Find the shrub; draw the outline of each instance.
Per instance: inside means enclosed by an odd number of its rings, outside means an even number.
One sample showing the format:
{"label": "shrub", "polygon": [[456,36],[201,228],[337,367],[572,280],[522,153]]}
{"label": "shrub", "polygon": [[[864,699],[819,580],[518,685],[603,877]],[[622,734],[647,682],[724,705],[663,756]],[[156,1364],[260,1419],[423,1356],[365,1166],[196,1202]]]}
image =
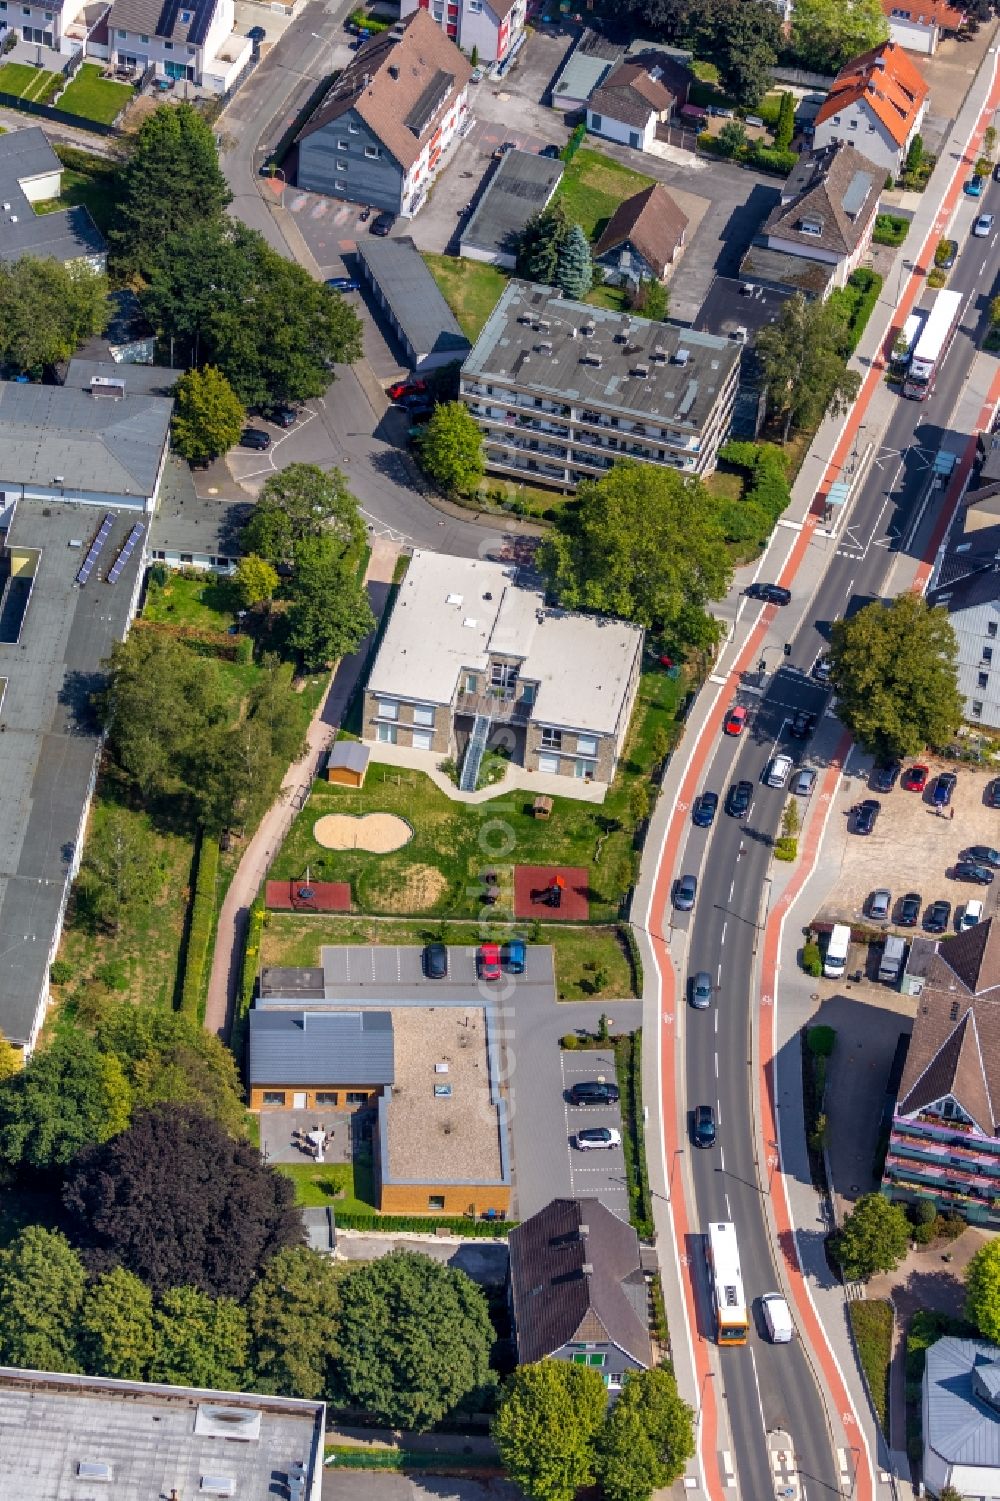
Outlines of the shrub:
{"label": "shrub", "polygon": [[876,218],[873,236],[874,243],[895,248],[901,245],[904,241],[908,232],[910,221],[904,217],[887,213],[879,213]]}
{"label": "shrub", "polygon": [[959,1214],[949,1214],[945,1215],[938,1215],[935,1224],[935,1235],[950,1240],[955,1239],[963,1233],[967,1227],[965,1220]]}
{"label": "shrub", "polygon": [[939,289],[944,287],[947,282],[947,273],[938,267],[934,267],[929,273],[927,279],[927,284],[930,289]]}
{"label": "shrub", "polygon": [[807,1032],[807,1045],[812,1055],[817,1058],[829,1058],[834,1051],[836,1040],[836,1030],[828,1025],[816,1025],[809,1028]]}
{"label": "shrub", "polygon": [[441,1229],[463,1237],[503,1239],[518,1222],[499,1220],[475,1220],[471,1218],[436,1216],[395,1216],[344,1212],[338,1207],[336,1211],[336,1221],[339,1228],[388,1233],[412,1232],[432,1234]]}
{"label": "shrub", "polygon": [[244,1017],[249,1011],[253,1002],[259,966],[261,942],[266,918],[266,909],[262,895],[258,896],[250,908],[241,972],[239,999],[239,1015]]}
{"label": "shrub", "polygon": [[219,846],[215,836],[203,833],[200,840],[197,874],[188,935],[180,1010],[193,1015],[197,1014],[201,1001],[205,967],[215,919],[216,890],[219,860]]}
{"label": "shrub", "polygon": [[755,142],[747,149],[746,158],[749,164],[762,171],[769,172],[786,177],[798,163],[798,155],[793,151],[764,146],[759,142]]}
{"label": "shrub", "polygon": [[126,962],[121,959],[111,959],[102,964],[96,971],[96,977],[107,989],[115,991],[124,991],[128,989],[129,983],[129,971]]}
{"label": "shrub", "polygon": [[563,149],[561,156],[562,161],[567,164],[571,161],[579,149],[586,136],[586,124],[581,121],[575,128],[567,144]]}
{"label": "shrub", "polygon": [[856,1347],[880,1425],[886,1432],[889,1394],[889,1374],[893,1329],[893,1313],[891,1304],[882,1300],[850,1301],[847,1306]]}
{"label": "shrub", "polygon": [[822,956],[818,945],[814,940],[810,940],[805,943],[802,952],[802,967],[805,973],[813,977],[819,977],[822,973]]}
{"label": "shrub", "polygon": [[69,961],[60,959],[53,962],[50,968],[50,980],[53,984],[60,985],[70,982],[74,977],[75,971],[74,967]]}
{"label": "shrub", "polygon": [[941,267],[948,258],[951,252],[951,241],[946,238],[941,238],[937,244],[934,255],[934,262],[936,267]]}
{"label": "shrub", "polygon": [[774,855],[777,860],[785,862],[793,862],[797,857],[797,837],[784,835],[775,840]]}
{"label": "shrub", "polygon": [[919,1245],[926,1246],[935,1238],[935,1227],[933,1219],[930,1223],[919,1223],[914,1227],[912,1238]]}
{"label": "shrub", "polygon": [[576,1033],[569,1033],[560,1038],[560,1046],[565,1050],[574,1051],[580,1049],[580,1040]]}
{"label": "shrub", "polygon": [[909,1207],[909,1215],[915,1225],[920,1226],[933,1225],[937,1217],[936,1207],[932,1200],[922,1199],[915,1204]]}

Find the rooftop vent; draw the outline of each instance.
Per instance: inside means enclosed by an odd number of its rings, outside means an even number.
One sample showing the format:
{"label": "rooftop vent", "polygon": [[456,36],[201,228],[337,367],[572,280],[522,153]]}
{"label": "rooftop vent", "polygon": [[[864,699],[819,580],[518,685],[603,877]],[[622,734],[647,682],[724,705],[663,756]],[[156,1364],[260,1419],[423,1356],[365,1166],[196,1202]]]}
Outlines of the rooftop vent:
{"label": "rooftop vent", "polygon": [[108,1482],[112,1481],[112,1466],[106,1462],[81,1461],[77,1463],[76,1474],[78,1478],[94,1481]]}
{"label": "rooftop vent", "polygon": [[390,64],[388,70],[389,76],[395,80],[399,78],[400,72],[398,65],[394,64]]}
{"label": "rooftop vent", "polygon": [[195,1433],[201,1436],[221,1437],[247,1442],[256,1440],[260,1437],[261,1411],[253,1408],[230,1406],[214,1403],[201,1403],[198,1408],[195,1423]]}
{"label": "rooftop vent", "polygon": [[126,388],[124,378],[96,376],[91,378],[89,390],[93,397],[119,399],[124,397]]}
{"label": "rooftop vent", "polygon": [[533,327],[534,325],[534,319],[530,312],[522,312],[518,317],[517,321],[519,325]]}
{"label": "rooftop vent", "polygon": [[652,358],[655,363],[665,363],[667,358],[667,351],[663,346],[655,345],[652,351]]}
{"label": "rooftop vent", "polygon": [[449,593],[446,598],[446,604],[453,606],[460,607],[463,602],[463,597],[461,594],[453,593]]}
{"label": "rooftop vent", "polygon": [[580,332],[585,337],[591,337],[595,334],[596,327],[595,323],[591,322],[582,325]]}
{"label": "rooftop vent", "polygon": [[680,347],[676,351],[673,357],[673,363],[683,366],[689,362],[690,358],[690,352],[687,348]]}
{"label": "rooftop vent", "polygon": [[18,221],[18,216],[15,214],[10,214],[10,222],[15,225]]}
{"label": "rooftop vent", "polygon": [[550,355],[553,351],[553,346],[551,342],[547,341],[544,341],[536,346],[536,352],[545,355]]}
{"label": "rooftop vent", "polygon": [[11,203],[4,200],[3,205],[3,212],[10,212],[11,208]]}
{"label": "rooftop vent", "polygon": [[592,1263],[588,1262],[583,1263],[581,1268],[582,1274],[586,1277],[592,1276],[594,1271],[594,1267]]}
{"label": "rooftop vent", "polygon": [[640,364],[633,367],[630,373],[634,377],[641,379],[649,378],[649,367],[644,364]]}
{"label": "rooftop vent", "polygon": [[56,475],[53,479],[53,483],[56,484],[61,485],[65,483],[65,478],[61,475]]}
{"label": "rooftop vent", "polygon": [[535,324],[536,331],[545,332],[550,331],[551,325],[550,320],[540,319]]}
{"label": "rooftop vent", "polygon": [[603,356],[596,351],[583,356],[582,362],[596,368],[601,368]]}
{"label": "rooftop vent", "polygon": [[447,1074],[449,1071],[449,1064],[446,1062],[435,1063],[434,1070],[436,1074]]}
{"label": "rooftop vent", "polygon": [[578,1228],[578,1232],[580,1239],[584,1239],[589,1233],[589,1224],[583,1223]]}
{"label": "rooftop vent", "polygon": [[474,629],[477,627],[477,619],[470,617],[466,617],[463,621],[463,626],[467,628]]}
{"label": "rooftop vent", "polygon": [[209,1475],[201,1475],[199,1491],[204,1495],[211,1495],[229,1497],[236,1495],[236,1483],[235,1478],[229,1476]]}

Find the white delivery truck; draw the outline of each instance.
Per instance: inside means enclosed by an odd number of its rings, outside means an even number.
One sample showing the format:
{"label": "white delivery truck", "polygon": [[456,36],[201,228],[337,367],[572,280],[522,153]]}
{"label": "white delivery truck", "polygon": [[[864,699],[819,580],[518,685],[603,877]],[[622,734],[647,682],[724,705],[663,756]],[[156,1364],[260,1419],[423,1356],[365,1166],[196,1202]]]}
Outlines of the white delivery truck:
{"label": "white delivery truck", "polygon": [[851,936],[850,926],[843,924],[835,924],[828,941],[824,963],[824,975],[829,978],[841,978],[845,971]]}
{"label": "white delivery truck", "polygon": [[879,967],[879,979],[885,983],[895,984],[899,981],[907,951],[907,944],[904,938],[897,935],[890,935],[886,938]]}

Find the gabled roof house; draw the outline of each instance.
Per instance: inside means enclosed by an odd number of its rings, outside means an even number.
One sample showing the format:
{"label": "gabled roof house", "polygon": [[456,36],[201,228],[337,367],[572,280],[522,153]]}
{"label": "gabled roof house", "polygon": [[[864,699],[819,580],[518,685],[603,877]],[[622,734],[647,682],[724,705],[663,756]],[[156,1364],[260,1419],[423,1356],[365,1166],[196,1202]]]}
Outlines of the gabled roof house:
{"label": "gabled roof house", "polygon": [[665,81],[664,65],[652,60],[629,59],[616,66],[593,92],[587,104],[586,122],[588,131],[628,145],[635,149],[647,151],[656,137],[657,126],[669,120],[675,105],[682,105],[686,97],[686,85],[670,88]]}
{"label": "gabled roof house", "polygon": [[1000,1349],[984,1341],[945,1336],[927,1349],[922,1387],[923,1478],[929,1494],[938,1495],[949,1485],[963,1496],[988,1497],[1000,1496]]}
{"label": "gabled roof house", "polygon": [[769,250],[822,263],[832,268],[829,287],[842,287],[869,251],[884,177],[882,169],[847,142],[836,142],[804,154],[782,187],[781,197],[762,228],[757,243]]}
{"label": "gabled roof house", "polygon": [[654,184],[619,204],[597,242],[593,257],[612,276],[624,283],[637,284],[644,279],[664,280],[683,249],[689,219],[662,184]]}
{"label": "gabled roof house", "polygon": [[914,136],[919,133],[927,105],[929,89],[916,65],[899,44],[888,41],[848,62],[838,74],[815,119],[814,147],[818,149],[841,140],[855,145],[870,160],[894,178],[899,174]]}
{"label": "gabled roof house", "polygon": [[881,0],[883,11],[888,22],[890,40],[912,51],[932,56],[944,35],[957,33],[966,23],[966,12],[961,7],[950,4],[948,0]]}

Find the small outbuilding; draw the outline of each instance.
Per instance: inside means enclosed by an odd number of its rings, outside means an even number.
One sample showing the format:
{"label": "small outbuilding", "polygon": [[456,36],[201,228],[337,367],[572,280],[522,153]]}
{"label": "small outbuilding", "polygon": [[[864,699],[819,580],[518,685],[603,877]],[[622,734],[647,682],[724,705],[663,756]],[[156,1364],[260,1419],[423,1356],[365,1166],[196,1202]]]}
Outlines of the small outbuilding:
{"label": "small outbuilding", "polygon": [[357,245],[358,262],[362,275],[371,288],[402,348],[408,362],[415,371],[427,371],[452,363],[461,363],[472,349],[423,259],[409,238],[370,238]]}
{"label": "small outbuilding", "polygon": [[326,764],[326,778],[329,783],[360,789],[364,784],[370,755],[369,748],[360,742],[344,740],[337,740],[329,751]]}
{"label": "small outbuilding", "polygon": [[519,240],[530,219],[548,205],[556,191],[564,170],[562,162],[520,150],[511,150],[502,158],[461,237],[460,251],[461,257],[487,262],[512,270],[516,265]]}

